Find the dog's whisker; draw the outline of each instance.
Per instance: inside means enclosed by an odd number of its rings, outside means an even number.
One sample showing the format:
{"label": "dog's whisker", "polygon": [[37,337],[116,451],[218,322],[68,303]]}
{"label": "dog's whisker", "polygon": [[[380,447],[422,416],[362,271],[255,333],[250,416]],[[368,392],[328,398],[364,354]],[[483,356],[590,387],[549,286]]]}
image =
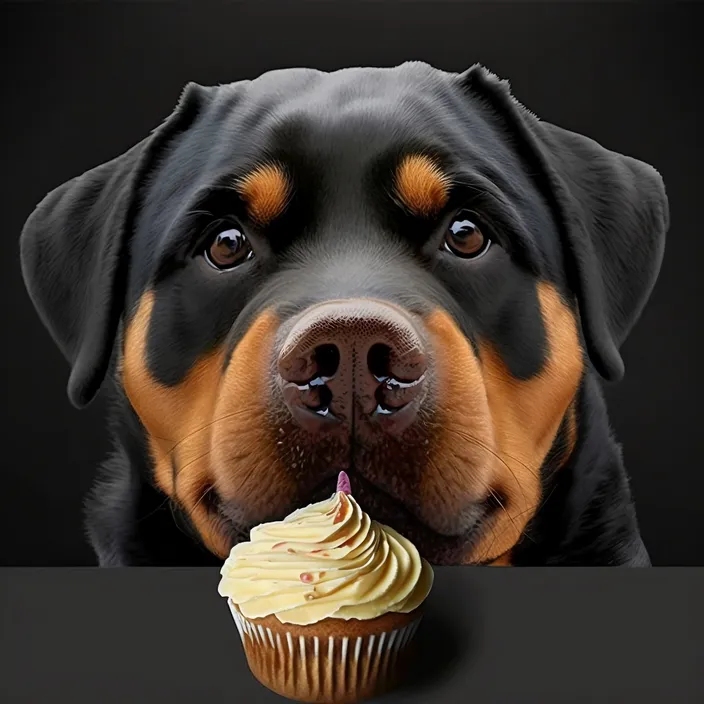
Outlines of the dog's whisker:
{"label": "dog's whisker", "polygon": [[136,523],[140,523],[149,518],[155,514],[160,510],[170,501],[170,497],[166,496],[164,500],[159,503],[159,505],[149,512],[136,520]]}
{"label": "dog's whisker", "polygon": [[[524,501],[528,502],[524,487],[507,461],[494,450],[477,438],[468,433],[461,432],[451,429],[447,429],[447,430],[468,442],[473,443],[480,447],[489,453],[506,467],[513,477],[523,496]],[[540,478],[527,465],[522,465],[527,469],[537,478]]]}
{"label": "dog's whisker", "polygon": [[[548,495],[541,498],[541,500],[535,504],[525,509],[514,515],[514,520],[519,518],[524,515],[533,512],[535,515],[546,504],[558,486],[556,484]],[[486,557],[490,552],[496,539],[496,537],[484,553],[484,557],[479,561],[481,562],[485,561]],[[535,539],[525,530],[521,532],[521,536],[524,536],[533,542],[536,543]],[[502,535],[508,530],[508,526],[499,534]]]}
{"label": "dog's whisker", "polygon": [[[239,481],[240,486],[246,486],[254,474],[261,465],[261,461],[257,462],[249,461],[246,472]],[[243,453],[245,454],[231,455],[226,462],[231,463],[237,461],[241,462],[242,460],[246,460],[251,457],[251,453]]]}
{"label": "dog's whisker", "polygon": [[175,500],[171,499],[169,502],[172,517],[177,528],[183,535],[194,541],[194,545],[205,554],[209,554],[209,552],[202,542],[198,531],[190,520],[184,520],[184,514],[190,519],[192,519],[192,512],[185,507],[178,504]]}
{"label": "dog's whisker", "polygon": [[179,531],[187,537],[192,539],[194,535],[189,525],[185,530],[182,524],[181,513],[182,509],[175,500],[170,498],[169,505],[174,522]]}
{"label": "dog's whisker", "polygon": [[[502,536],[509,530],[510,526],[506,526],[497,534],[492,528],[493,537],[492,541],[483,553],[481,558],[476,561],[480,564],[486,562],[491,551],[491,550],[498,539]],[[532,507],[520,512],[514,516],[514,520],[527,513],[531,511]]]}
{"label": "dog's whisker", "polygon": [[208,488],[204,491],[199,499],[198,499],[190,510],[190,513],[193,513],[198,506],[202,503],[209,494],[215,490],[215,484],[210,484]]}
{"label": "dog's whisker", "polygon": [[[494,490],[490,488],[490,494],[499,505],[502,510],[506,515],[513,526],[516,529],[520,535],[522,531],[517,526],[514,519],[504,505],[499,496]],[[515,517],[517,518],[522,514],[519,514]]]}
{"label": "dog's whisker", "polygon": [[[524,502],[529,503],[524,488],[509,463],[495,451],[477,438],[468,433],[459,431],[449,428],[444,429],[450,432],[468,442],[475,444],[488,452],[503,464],[513,477],[523,495]],[[530,506],[526,509],[512,516],[499,497],[493,488],[489,487],[489,491],[504,512],[514,528],[518,531],[519,535],[523,534],[516,524],[515,520],[526,513],[537,509],[538,504]],[[493,527],[491,527],[493,537],[492,541],[485,551],[480,561],[484,561],[498,538],[510,527],[508,526],[497,536]],[[508,457],[514,460],[520,464],[535,477],[539,479],[539,475],[530,467],[516,458],[514,458],[506,453]],[[531,541],[536,542],[531,536],[527,536]]]}
{"label": "dog's whisker", "polygon": [[181,466],[177,466],[176,471],[176,477],[180,474],[186,469],[211,454],[213,448],[208,448],[206,451]]}
{"label": "dog's whisker", "polygon": [[486,562],[487,558],[491,551],[499,536],[497,534],[494,526],[489,522],[488,525],[490,530],[492,534],[492,538],[491,542],[484,551],[479,559],[475,560],[475,564],[481,564]]}
{"label": "dog's whisker", "polygon": [[217,424],[238,416],[251,415],[250,409],[244,408],[228,413],[205,424],[190,432],[178,441],[165,453],[167,457],[173,454],[175,450],[196,435],[208,429]]}
{"label": "dog's whisker", "polygon": [[[481,557],[475,562],[481,564],[486,562],[491,551],[498,538],[505,533],[508,528],[508,526],[500,533],[498,535],[492,522],[488,522],[488,524],[492,534],[492,540],[483,552]],[[495,492],[490,488],[490,493],[495,499],[511,521],[511,522],[515,527],[515,522],[511,518],[503,504]]]}
{"label": "dog's whisker", "polygon": [[[491,453],[502,461],[504,461],[501,457],[497,455],[495,451],[485,443],[466,431],[460,431],[450,428],[444,428],[445,431],[448,431],[464,439],[466,439],[476,444]],[[517,458],[502,450],[502,454],[514,461],[533,475],[536,479],[540,479],[539,474],[536,470]]]}

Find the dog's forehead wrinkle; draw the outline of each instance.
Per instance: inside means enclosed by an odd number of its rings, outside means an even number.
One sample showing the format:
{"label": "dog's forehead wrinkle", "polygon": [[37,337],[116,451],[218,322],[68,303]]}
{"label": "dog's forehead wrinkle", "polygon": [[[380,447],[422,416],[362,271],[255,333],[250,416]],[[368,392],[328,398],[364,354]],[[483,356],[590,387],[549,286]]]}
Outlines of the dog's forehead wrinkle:
{"label": "dog's forehead wrinkle", "polygon": [[398,141],[415,137],[424,132],[430,134],[441,132],[448,138],[454,132],[451,123],[443,127],[441,123],[453,121],[445,107],[453,103],[449,96],[454,90],[445,73],[424,64],[411,63],[390,69],[369,68],[344,70],[328,73],[310,69],[285,69],[267,73],[252,81],[235,85],[232,90],[238,97],[234,101],[225,87],[224,93],[231,108],[227,117],[217,108],[218,120],[208,123],[232,140],[232,147],[237,141],[264,146],[276,140],[280,132],[282,142],[293,133],[297,139],[311,141],[325,139],[339,148],[341,141],[350,140],[364,144],[381,137]]}
{"label": "dog's forehead wrinkle", "polygon": [[425,115],[415,114],[400,104],[390,105],[387,99],[361,100],[341,110],[332,110],[327,106],[308,105],[306,109],[284,110],[267,118],[268,126],[262,126],[257,140],[262,150],[274,145],[285,154],[295,154],[305,163],[310,164],[334,177],[341,167],[361,174],[371,167],[379,157],[393,147],[405,147],[423,142],[432,145],[435,150],[446,141],[439,130],[440,118],[434,120],[432,114]]}

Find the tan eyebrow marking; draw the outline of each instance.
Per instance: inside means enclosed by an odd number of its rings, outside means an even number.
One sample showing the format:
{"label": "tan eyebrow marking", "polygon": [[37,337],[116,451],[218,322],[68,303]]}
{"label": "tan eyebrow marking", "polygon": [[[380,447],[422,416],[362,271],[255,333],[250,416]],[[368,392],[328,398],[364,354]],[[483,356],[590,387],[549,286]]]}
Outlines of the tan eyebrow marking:
{"label": "tan eyebrow marking", "polygon": [[449,197],[450,179],[435,162],[431,157],[420,154],[406,156],[397,169],[395,183],[395,192],[404,206],[414,214],[425,217],[435,214],[445,206]]}
{"label": "tan eyebrow marking", "polygon": [[235,187],[247,204],[247,209],[251,218],[261,225],[269,224],[283,213],[288,203],[292,191],[290,180],[284,168],[278,164],[264,164],[256,168],[245,176],[237,180]]}

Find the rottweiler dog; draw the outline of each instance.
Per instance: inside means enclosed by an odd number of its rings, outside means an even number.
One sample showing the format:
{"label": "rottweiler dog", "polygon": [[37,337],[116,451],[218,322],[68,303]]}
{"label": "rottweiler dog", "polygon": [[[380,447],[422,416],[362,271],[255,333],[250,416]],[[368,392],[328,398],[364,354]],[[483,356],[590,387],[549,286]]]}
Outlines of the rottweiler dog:
{"label": "rottweiler dog", "polygon": [[348,472],[355,496],[369,515],[406,535],[433,564],[649,566],[620,452],[610,428],[600,380],[619,380],[625,370],[619,349],[644,308],[660,269],[670,214],[663,179],[653,167],[540,119],[515,99],[507,83],[479,65],[453,74],[416,61],[391,68],[285,69],[215,88],[188,83],[173,113],[145,139],[122,155],[60,186],[42,200],[25,223],[20,242],[23,277],[39,316],[70,363],[68,398],[80,408],[107,386],[114,446],[86,500],[86,530],[101,566],[218,564],[256,523],[281,519],[294,509],[332,495],[339,470]]}

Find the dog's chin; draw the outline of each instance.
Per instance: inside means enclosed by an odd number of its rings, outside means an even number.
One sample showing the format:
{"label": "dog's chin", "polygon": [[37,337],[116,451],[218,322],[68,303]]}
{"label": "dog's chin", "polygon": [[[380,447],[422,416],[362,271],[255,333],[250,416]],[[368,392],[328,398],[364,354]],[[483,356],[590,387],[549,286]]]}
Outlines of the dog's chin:
{"label": "dog's chin", "polygon": [[[379,523],[389,526],[413,542],[423,557],[434,565],[448,565],[465,564],[473,546],[478,542],[483,526],[494,510],[491,499],[472,505],[463,515],[461,521],[450,522],[440,527],[432,528],[408,507],[354,471],[348,471],[356,500],[367,514]],[[233,546],[249,539],[249,532],[257,524],[247,521],[242,511],[228,504],[218,502],[216,510],[219,530]],[[327,499],[333,495],[336,489],[337,477],[332,477],[319,484],[296,505],[291,505],[284,515],[270,517],[271,521],[280,520],[297,508]]]}

